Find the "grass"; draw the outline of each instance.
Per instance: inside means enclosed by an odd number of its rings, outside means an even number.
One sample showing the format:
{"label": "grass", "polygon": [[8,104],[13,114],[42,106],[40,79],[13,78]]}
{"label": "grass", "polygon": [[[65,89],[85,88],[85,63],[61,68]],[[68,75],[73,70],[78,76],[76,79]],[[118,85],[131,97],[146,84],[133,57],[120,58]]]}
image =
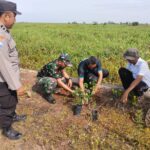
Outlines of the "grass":
{"label": "grass", "polygon": [[28,106],[23,106],[19,111],[26,113],[28,113],[28,118],[26,122],[22,124],[18,124],[17,127],[18,127],[25,132],[25,137],[23,138],[24,142],[22,143],[31,143],[37,144],[47,149],[74,149],[74,150],[78,149],[97,150],[99,149],[104,150],[106,149],[111,150],[115,150],[119,149],[124,150],[128,149],[131,150],[137,149],[138,150],[148,150],[150,147],[150,128],[140,128],[133,123],[130,119],[130,115],[128,113],[124,113],[116,108],[104,106],[101,110],[99,114],[99,120],[96,122],[92,122],[89,110],[84,113],[79,117],[72,116],[71,109],[66,105],[64,105],[61,111],[56,115],[55,108],[57,106],[49,106],[45,107],[46,111],[42,109],[38,109],[31,104]]}
{"label": "grass", "polygon": [[102,66],[110,71],[110,76],[106,82],[115,83],[119,83],[118,76],[118,68],[125,65],[125,62],[122,56],[124,51],[128,48],[135,47],[139,49],[141,55],[145,60],[149,60],[150,50],[150,44],[149,40],[150,36],[150,26],[142,25],[138,26],[118,25],[89,25],[83,24],[85,25],[77,24],[74,25],[70,24],[38,24],[22,23],[18,23],[13,27],[12,33],[16,41],[18,50],[19,50],[21,61],[21,65],[23,68],[34,69],[38,70],[45,64],[50,61],[57,58],[61,52],[65,52],[70,54],[74,65],[69,71],[72,76],[77,76],[77,69],[79,62],[83,59],[93,55],[99,58],[102,62]]}

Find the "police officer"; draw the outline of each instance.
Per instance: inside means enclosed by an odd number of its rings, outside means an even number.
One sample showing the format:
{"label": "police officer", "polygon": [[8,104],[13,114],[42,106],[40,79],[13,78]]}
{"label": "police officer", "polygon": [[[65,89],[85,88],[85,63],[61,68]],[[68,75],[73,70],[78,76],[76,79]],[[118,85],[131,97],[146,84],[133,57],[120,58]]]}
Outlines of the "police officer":
{"label": "police officer", "polygon": [[44,92],[44,96],[46,100],[50,103],[54,104],[55,102],[55,98],[54,100],[53,94],[56,89],[57,85],[72,93],[73,93],[73,90],[71,89],[72,85],[72,81],[71,79],[65,70],[66,67],[68,66],[72,66],[69,55],[65,53],[64,53],[60,55],[59,58],[43,66],[41,70],[39,71],[37,75],[38,79],[38,84],[43,88]]}
{"label": "police officer", "polygon": [[[98,90],[99,87],[101,83],[103,78],[106,78],[109,74],[108,70],[104,69],[103,70],[100,62],[96,57],[92,56],[90,56],[90,57],[80,62],[78,66],[79,85],[82,91],[85,92],[84,82],[85,83],[87,83],[89,89],[90,87],[92,94],[95,94]],[[95,88],[93,89],[94,84],[95,84]]]}
{"label": "police officer", "polygon": [[24,89],[20,81],[19,62],[18,57],[18,53],[16,48],[16,44],[11,35],[9,31],[12,27],[15,22],[15,18],[17,14],[22,14],[16,10],[16,4],[12,2],[8,1],[5,1],[1,0],[0,3],[0,126],[2,129],[2,134],[4,135],[10,139],[19,139],[22,135],[22,134],[12,128],[12,122],[17,121],[23,120],[27,117],[24,115],[20,116],[15,113],[17,112],[15,112],[18,101],[17,95],[23,95],[24,93]]}

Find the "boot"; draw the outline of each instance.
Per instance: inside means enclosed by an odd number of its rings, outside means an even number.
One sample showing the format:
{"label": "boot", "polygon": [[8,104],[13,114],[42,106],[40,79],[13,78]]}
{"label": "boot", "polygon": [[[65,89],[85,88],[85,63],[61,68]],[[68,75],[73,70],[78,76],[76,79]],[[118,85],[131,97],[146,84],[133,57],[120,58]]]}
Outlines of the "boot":
{"label": "boot", "polygon": [[22,134],[15,130],[11,127],[7,128],[3,128],[2,134],[8,138],[12,140],[16,140],[21,138],[22,136]]}
{"label": "boot", "polygon": [[45,98],[49,103],[54,104],[56,103],[56,101],[53,97],[52,94],[49,94],[45,96]]}

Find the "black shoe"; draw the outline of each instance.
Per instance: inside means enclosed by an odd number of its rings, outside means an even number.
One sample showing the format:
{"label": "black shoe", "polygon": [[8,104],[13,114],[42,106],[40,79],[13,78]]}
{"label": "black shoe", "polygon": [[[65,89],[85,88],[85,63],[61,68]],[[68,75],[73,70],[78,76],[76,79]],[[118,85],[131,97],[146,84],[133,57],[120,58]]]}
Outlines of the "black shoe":
{"label": "black shoe", "polygon": [[3,128],[2,134],[8,138],[14,140],[20,139],[22,136],[22,134],[10,127],[11,128]]}
{"label": "black shoe", "polygon": [[25,121],[27,117],[26,115],[19,115],[15,114],[13,117],[13,122]]}
{"label": "black shoe", "polygon": [[46,95],[45,98],[49,103],[54,104],[56,103],[56,101],[53,97],[52,95]]}

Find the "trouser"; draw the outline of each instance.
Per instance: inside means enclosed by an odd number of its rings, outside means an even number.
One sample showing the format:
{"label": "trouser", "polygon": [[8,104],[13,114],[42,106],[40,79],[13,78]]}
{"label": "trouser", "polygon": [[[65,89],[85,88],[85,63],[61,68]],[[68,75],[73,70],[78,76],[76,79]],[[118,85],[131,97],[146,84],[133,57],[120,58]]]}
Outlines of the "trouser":
{"label": "trouser", "polygon": [[[98,79],[98,71],[96,67],[93,71],[87,73],[84,78],[84,82],[87,83],[89,89],[90,86],[91,87],[96,84],[96,83]],[[105,78],[109,76],[109,71],[105,69],[102,69],[103,78]]]}
{"label": "trouser", "polygon": [[18,102],[17,94],[16,91],[9,90],[7,84],[5,83],[0,83],[0,127],[3,128],[9,128],[11,125],[13,121],[13,117],[15,114],[16,106]]}
{"label": "trouser", "polygon": [[39,85],[40,85],[42,89],[45,94],[49,94],[49,95],[53,94],[57,86],[57,82],[55,78],[47,77],[38,77],[38,81],[37,81]]}
{"label": "trouser", "polygon": [[[135,79],[134,80],[132,72],[125,68],[120,68],[119,70],[119,74],[122,84],[125,90],[126,89],[130,86],[130,85]],[[141,81],[132,91],[133,91],[134,95],[138,96],[142,96],[144,92],[146,92],[148,89],[149,88],[145,82]]]}

